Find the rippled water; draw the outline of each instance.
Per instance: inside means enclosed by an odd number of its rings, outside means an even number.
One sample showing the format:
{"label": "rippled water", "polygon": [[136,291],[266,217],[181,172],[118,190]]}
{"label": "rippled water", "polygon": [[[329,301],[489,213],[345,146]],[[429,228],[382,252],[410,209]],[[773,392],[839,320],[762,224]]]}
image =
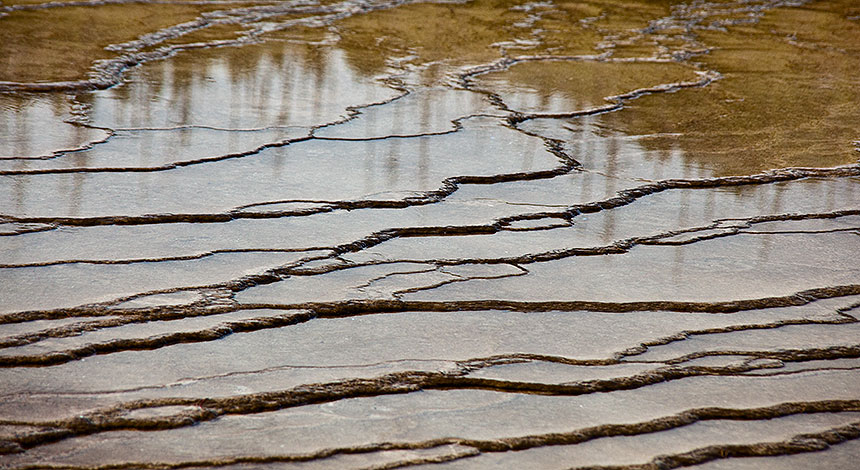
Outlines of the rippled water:
{"label": "rippled water", "polygon": [[579,2],[347,0],[240,1],[4,0],[0,5],[0,468],[339,468],[619,468],[854,468],[860,452],[860,164],[860,8],[853,0],[644,0]]}

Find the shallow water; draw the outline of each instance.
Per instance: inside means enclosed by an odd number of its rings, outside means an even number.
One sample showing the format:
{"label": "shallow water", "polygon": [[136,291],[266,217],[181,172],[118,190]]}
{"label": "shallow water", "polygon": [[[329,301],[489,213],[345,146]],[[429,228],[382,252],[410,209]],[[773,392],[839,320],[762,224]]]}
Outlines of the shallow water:
{"label": "shallow water", "polygon": [[0,3],[0,468],[547,468],[854,468],[860,440],[860,262],[860,77],[860,8],[850,0],[589,1],[584,2],[344,0],[104,1],[67,2],[6,0]]}

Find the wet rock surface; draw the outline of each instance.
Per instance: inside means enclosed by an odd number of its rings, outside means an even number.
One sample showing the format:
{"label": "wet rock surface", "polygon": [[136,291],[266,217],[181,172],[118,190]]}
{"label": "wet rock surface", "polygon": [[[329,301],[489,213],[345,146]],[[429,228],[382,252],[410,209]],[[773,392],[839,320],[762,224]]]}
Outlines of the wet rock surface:
{"label": "wet rock surface", "polygon": [[0,468],[113,469],[154,468],[294,469],[487,468],[605,469],[854,468],[860,453],[860,168],[857,150],[860,137],[860,9],[851,0],[504,2],[338,1],[3,1],[0,5]]}

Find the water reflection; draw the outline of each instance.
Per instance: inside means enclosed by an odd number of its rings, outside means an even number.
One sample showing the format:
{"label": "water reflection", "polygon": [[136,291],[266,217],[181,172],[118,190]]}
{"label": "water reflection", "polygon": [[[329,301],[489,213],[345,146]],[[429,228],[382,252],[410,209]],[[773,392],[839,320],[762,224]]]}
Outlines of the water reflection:
{"label": "water reflection", "polygon": [[79,98],[88,104],[87,120],[94,125],[116,128],[168,128],[191,125],[230,129],[255,129],[277,126],[284,127],[295,126],[308,127],[324,124],[344,117],[348,106],[389,99],[397,93],[369,77],[355,74],[344,60],[343,52],[337,49],[279,42],[260,45],[207,50],[193,56],[184,55],[140,69],[131,75],[132,82],[106,91],[90,94]]}
{"label": "water reflection", "polygon": [[[831,11],[816,11],[812,23],[787,40],[781,32],[796,20],[793,10],[779,9],[742,20],[749,7],[725,1],[728,13],[709,3],[683,33],[674,30],[693,13],[677,2],[630,2],[629,11],[612,4],[529,4],[483,1],[460,5],[413,4],[357,14],[328,22],[325,42],[313,28],[292,28],[266,36],[267,41],[235,47],[209,47],[182,53],[129,71],[124,83],[106,90],[73,94],[0,94],[0,170],[11,183],[0,188],[8,205],[0,213],[21,216],[98,216],[158,213],[218,213],[246,205],[288,200],[396,199],[440,189],[450,177],[550,170],[563,163],[546,148],[553,141],[581,165],[582,172],[563,179],[566,189],[533,202],[559,205],[604,198],[634,186],[675,178],[690,180],[800,165],[821,167],[855,162],[852,141],[856,139],[857,106],[856,42],[844,37],[858,26],[838,13],[845,2],[832,2]],[[714,194],[698,205],[683,199],[672,219],[679,228],[691,224],[691,211],[713,214]],[[606,244],[616,240],[622,223],[614,210],[601,216],[599,233]],[[737,189],[738,196],[767,212],[782,210],[778,191],[759,201]],[[710,17],[723,18],[719,28],[703,26]],[[445,35],[427,26],[439,22],[451,34]],[[486,73],[466,74],[482,64]],[[507,196],[484,194],[487,199],[505,200]],[[499,59],[523,56],[503,66]],[[559,31],[573,38],[562,44]]]}
{"label": "water reflection", "polygon": [[[274,33],[269,43],[187,51],[167,60],[151,63],[127,75],[129,82],[102,92],[78,94],[70,105],[62,96],[26,100],[5,94],[2,116],[2,155],[44,155],[63,148],[76,148],[104,137],[104,131],[64,124],[69,119],[104,128],[168,128],[191,125],[233,129],[257,129],[275,126],[307,128],[344,118],[348,106],[384,101],[399,93],[375,79],[391,72],[414,87],[455,73],[463,67],[490,62],[504,55],[579,54],[607,51],[620,60],[637,51],[639,61],[527,61],[476,78],[476,87],[495,94],[509,108],[520,112],[563,113],[605,105],[606,97],[663,84],[695,80],[695,71],[717,70],[724,78],[704,88],[645,96],[625,104],[626,109],[597,117],[600,135],[649,136],[641,141],[649,159],[687,159],[690,170],[706,168],[719,175],[756,172],[779,166],[825,166],[856,161],[851,144],[857,130],[841,123],[858,121],[856,102],[856,42],[849,39],[858,25],[847,18],[845,2],[830,2],[831,11],[816,11],[806,26],[788,40],[779,33],[789,27],[797,13],[784,9],[761,15],[755,10],[755,23],[733,25],[730,19],[747,11],[735,4],[703,7],[692,26],[696,39],[674,33],[670,25],[692,13],[669,2],[634,2],[624,7],[598,2],[592,5],[498,3],[483,0],[463,5],[416,4],[355,15],[332,23],[329,43],[302,42],[296,38],[318,38],[313,28],[297,27]],[[372,118],[385,120],[385,127],[373,135],[399,134],[404,124],[419,132],[427,132],[430,101],[409,111],[392,105]],[[432,106],[444,128],[452,119],[475,112],[491,112],[483,94],[463,92],[474,102],[464,108],[462,102],[452,111],[446,110],[449,95],[441,92],[426,100],[447,99]],[[664,56],[691,50],[693,43],[716,48],[704,57],[665,63]],[[711,16],[720,19],[723,31],[702,27]],[[520,38],[524,30],[541,30],[533,44]],[[663,165],[649,165],[649,179],[661,179]],[[562,29],[573,41],[566,47],[554,42]],[[424,23],[442,14],[437,24],[451,34],[444,34]],[[757,66],[740,71],[740,65],[758,59]],[[388,167],[395,173],[397,155],[391,154]],[[341,137],[349,126],[331,129]],[[651,29],[636,29],[649,23],[642,18],[652,18]],[[575,146],[581,137],[564,137]],[[584,117],[568,124],[577,128]],[[360,129],[353,137],[367,137]]]}
{"label": "water reflection", "polygon": [[60,95],[18,95],[0,94],[0,164],[8,164],[13,158],[19,162],[21,168],[27,168],[26,159],[52,156],[57,151],[82,148],[93,142],[103,140],[111,134],[106,130],[86,128],[72,123],[64,122],[71,118],[70,110],[73,106],[68,97]]}

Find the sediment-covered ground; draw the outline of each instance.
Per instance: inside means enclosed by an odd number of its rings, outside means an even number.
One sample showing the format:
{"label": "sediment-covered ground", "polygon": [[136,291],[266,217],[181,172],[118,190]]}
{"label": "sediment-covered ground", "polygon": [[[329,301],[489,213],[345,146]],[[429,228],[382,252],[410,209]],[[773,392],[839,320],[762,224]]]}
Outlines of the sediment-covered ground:
{"label": "sediment-covered ground", "polygon": [[21,469],[587,469],[855,469],[860,453],[860,9],[853,0],[600,0],[588,1],[232,0],[3,0],[0,4],[0,468]]}

